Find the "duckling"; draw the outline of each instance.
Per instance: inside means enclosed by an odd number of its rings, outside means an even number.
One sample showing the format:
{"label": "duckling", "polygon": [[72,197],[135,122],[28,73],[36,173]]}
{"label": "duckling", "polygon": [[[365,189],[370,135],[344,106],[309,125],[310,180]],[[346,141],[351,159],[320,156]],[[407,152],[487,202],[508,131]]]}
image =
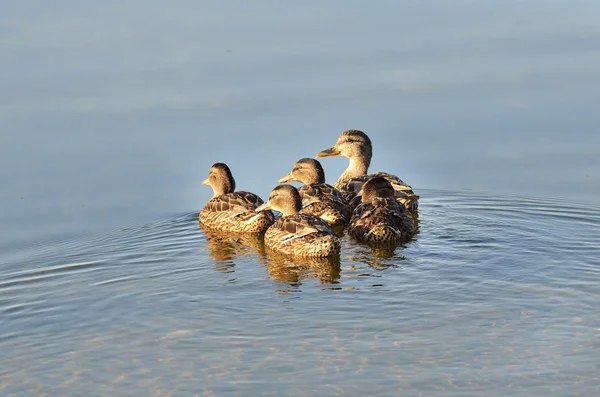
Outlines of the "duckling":
{"label": "duckling", "polygon": [[302,208],[301,212],[315,215],[326,221],[333,228],[344,228],[351,216],[351,211],[345,200],[339,190],[325,183],[325,176],[324,171],[319,161],[311,158],[302,158],[296,162],[291,172],[286,175],[277,182],[282,183],[293,181],[298,181],[305,185],[298,189],[302,202]]}
{"label": "duckling", "polygon": [[212,197],[200,212],[199,219],[201,225],[210,229],[229,232],[242,233],[264,233],[274,222],[274,216],[271,211],[255,212],[256,208],[265,202],[255,194],[243,191],[235,192],[235,181],[228,166],[223,163],[214,163],[210,169],[209,176],[202,184],[211,186],[214,193]]}
{"label": "duckling", "polygon": [[292,256],[301,257],[328,257],[339,255],[341,243],[339,239],[324,220],[314,215],[299,212],[302,208],[302,202],[298,190],[291,185],[283,184],[274,188],[267,201],[256,209],[257,212],[273,209],[282,213],[282,217],[278,220],[266,231],[264,239],[266,247],[273,251]]}
{"label": "duckling", "polygon": [[398,203],[394,198],[394,187],[386,178],[377,176],[372,178],[365,182],[362,188],[361,204],[355,209],[348,228],[348,234],[364,242],[381,243],[394,243],[405,241],[417,232],[413,218],[404,206]]}
{"label": "duckling", "polygon": [[341,155],[348,158],[350,162],[348,167],[337,180],[334,186],[343,193],[351,208],[361,203],[359,199],[353,200],[356,196],[362,195],[361,190],[364,183],[371,178],[376,176],[385,178],[391,183],[396,192],[396,199],[406,207],[412,211],[418,210],[418,202],[419,196],[414,193],[411,187],[405,183],[397,176],[382,172],[378,172],[370,175],[367,174],[372,156],[372,144],[370,138],[363,132],[359,130],[347,130],[342,132],[334,146],[316,154],[317,158],[321,157]]}

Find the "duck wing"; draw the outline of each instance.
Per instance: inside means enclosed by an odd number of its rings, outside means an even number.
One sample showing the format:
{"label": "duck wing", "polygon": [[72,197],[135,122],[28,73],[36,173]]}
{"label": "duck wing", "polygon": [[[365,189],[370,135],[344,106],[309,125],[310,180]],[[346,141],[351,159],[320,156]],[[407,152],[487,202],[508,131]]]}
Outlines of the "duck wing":
{"label": "duck wing", "polygon": [[396,191],[412,191],[412,187],[404,182],[396,176],[388,173],[382,172],[378,172],[370,174],[353,178],[342,186],[341,190],[348,192],[358,193],[362,194],[362,185],[370,179],[376,177],[382,177],[389,181]]}
{"label": "duck wing", "polygon": [[332,234],[331,230],[325,221],[315,216],[308,214],[304,214],[298,213],[280,218],[271,228],[274,229],[282,240],[286,241],[307,236],[308,235],[316,233],[323,233]]}
{"label": "duck wing", "polygon": [[342,205],[346,205],[346,202],[341,192],[337,189],[330,185],[324,183],[322,184],[307,185],[300,187],[299,192],[302,200],[303,208],[315,202],[327,202],[336,203]]}
{"label": "duck wing", "polygon": [[351,223],[356,226],[367,226],[384,223],[398,224],[402,224],[406,215],[406,209],[391,198],[375,198],[369,202],[361,203],[354,211]]}
{"label": "duck wing", "polygon": [[419,196],[413,191],[411,186],[403,182],[401,179],[394,175],[383,172],[378,172],[358,177],[352,179],[342,186],[340,190],[351,208],[355,208],[360,204],[362,196],[362,188],[365,182],[374,177],[382,177],[388,180],[396,192],[395,194],[396,200],[410,210],[415,211],[418,209],[418,202]]}
{"label": "duck wing", "polygon": [[264,202],[259,196],[252,193],[241,191],[218,196],[212,199],[205,205],[205,210],[219,216],[220,219],[223,220],[235,217],[245,213],[249,211],[253,211]]}

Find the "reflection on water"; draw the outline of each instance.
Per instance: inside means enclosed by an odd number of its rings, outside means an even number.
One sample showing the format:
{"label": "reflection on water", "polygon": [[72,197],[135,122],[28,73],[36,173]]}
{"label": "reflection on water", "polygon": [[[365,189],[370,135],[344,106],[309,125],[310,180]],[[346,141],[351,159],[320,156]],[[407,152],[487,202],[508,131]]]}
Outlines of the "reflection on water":
{"label": "reflection on water", "polygon": [[340,277],[340,257],[324,258],[290,258],[270,251],[261,259],[271,277],[276,280],[286,283],[297,289],[301,284],[301,280],[309,278],[317,278],[321,284],[335,284]]}
{"label": "reflection on water", "polygon": [[239,234],[215,231],[200,227],[203,231],[206,237],[206,241],[211,257],[217,261],[224,261],[231,260],[237,257],[248,255],[255,253],[263,255],[265,250],[264,243],[264,236],[257,234]]}
{"label": "reflection on water", "polygon": [[198,228],[197,212],[140,227],[132,227],[85,241],[74,241],[33,251],[26,262],[16,262],[0,273],[0,350],[10,355],[10,366],[2,369],[1,395],[88,395],[92,389],[106,396],[137,395],[264,395],[269,389],[285,395],[396,395],[400,392],[433,395],[505,395],[506,388],[516,395],[594,395],[600,392],[597,352],[600,323],[600,261],[600,210],[566,202],[421,190],[420,235],[403,246],[380,252],[344,237],[340,261],[294,261],[266,253],[260,239],[206,233]]}
{"label": "reflection on water", "polygon": [[237,234],[210,230],[201,228],[206,237],[206,243],[211,257],[216,263],[215,268],[219,271],[227,273],[232,272],[235,266],[234,259],[249,256],[256,258],[264,265],[268,273],[273,279],[295,286],[301,285],[300,281],[306,278],[318,278],[322,284],[334,283],[340,277],[340,258],[292,258],[265,249],[264,240],[264,235],[250,234]]}
{"label": "reflection on water", "polygon": [[353,261],[364,263],[374,268],[384,268],[392,266],[398,266],[402,260],[407,259],[401,253],[403,248],[407,247],[408,243],[399,243],[377,244],[358,242],[353,239],[349,239],[349,244],[353,245],[352,254],[349,258]]}

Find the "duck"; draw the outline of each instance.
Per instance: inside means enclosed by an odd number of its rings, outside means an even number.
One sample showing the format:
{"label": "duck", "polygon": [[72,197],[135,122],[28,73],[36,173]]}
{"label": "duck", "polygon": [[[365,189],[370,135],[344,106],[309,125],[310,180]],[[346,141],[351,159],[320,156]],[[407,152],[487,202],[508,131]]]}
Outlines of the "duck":
{"label": "duck", "polygon": [[416,233],[417,229],[413,217],[405,207],[394,199],[395,189],[386,177],[377,176],[371,178],[365,182],[362,188],[361,202],[354,211],[348,227],[347,233],[360,241],[370,243],[396,243],[406,241]]}
{"label": "duck", "polygon": [[235,180],[229,167],[223,163],[216,163],[211,166],[208,178],[201,183],[210,186],[213,190],[213,196],[201,210],[199,216],[199,221],[202,226],[212,230],[237,233],[264,233],[274,222],[274,214],[270,211],[255,212],[255,209],[265,202],[256,194],[244,191],[235,191]]}
{"label": "duck", "polygon": [[412,211],[418,211],[418,202],[419,196],[415,194],[411,186],[407,184],[395,175],[383,172],[379,172],[371,174],[367,174],[372,157],[372,144],[370,139],[363,131],[352,129],[342,132],[335,144],[331,147],[317,153],[315,158],[340,155],[346,157],[350,160],[349,165],[336,181],[334,187],[338,189],[343,193],[351,208],[354,208],[361,202],[359,196],[361,196],[364,183],[373,177],[382,177],[388,180],[394,188],[395,192],[394,197],[408,209]]}
{"label": "duck", "polygon": [[311,214],[319,217],[325,221],[334,229],[344,228],[349,220],[352,213],[346,201],[339,190],[330,185],[325,183],[325,174],[322,166],[320,162],[311,158],[302,158],[295,163],[292,170],[277,182],[281,184],[286,182],[295,181],[303,183],[303,186],[298,189],[302,202],[302,208],[301,212]]}
{"label": "duck", "polygon": [[296,257],[318,257],[322,258],[338,256],[341,248],[340,239],[324,220],[314,215],[300,212],[302,208],[302,203],[299,192],[293,185],[284,184],[274,187],[267,201],[254,210],[258,212],[274,209],[283,215],[265,232],[264,239],[265,247],[273,252]]}

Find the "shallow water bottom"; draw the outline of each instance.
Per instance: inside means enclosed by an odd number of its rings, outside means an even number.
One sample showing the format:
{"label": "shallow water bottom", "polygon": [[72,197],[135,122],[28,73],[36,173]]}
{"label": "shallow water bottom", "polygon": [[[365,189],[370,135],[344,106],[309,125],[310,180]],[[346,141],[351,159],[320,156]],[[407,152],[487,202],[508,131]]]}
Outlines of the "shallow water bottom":
{"label": "shallow water bottom", "polygon": [[600,269],[596,253],[600,242],[600,210],[561,203],[521,198],[488,197],[469,193],[424,191],[419,215],[420,232],[414,240],[390,253],[375,252],[344,237],[340,263],[324,266],[268,259],[255,242],[242,239],[215,239],[198,229],[197,212],[138,227],[132,227],[84,241],[70,241],[25,252],[2,270],[0,285],[0,312],[3,319],[0,346],[5,358],[0,375],[0,394],[9,396],[42,395],[126,396],[130,395],[191,396],[438,395],[442,396],[549,395],[594,395],[600,393]]}

